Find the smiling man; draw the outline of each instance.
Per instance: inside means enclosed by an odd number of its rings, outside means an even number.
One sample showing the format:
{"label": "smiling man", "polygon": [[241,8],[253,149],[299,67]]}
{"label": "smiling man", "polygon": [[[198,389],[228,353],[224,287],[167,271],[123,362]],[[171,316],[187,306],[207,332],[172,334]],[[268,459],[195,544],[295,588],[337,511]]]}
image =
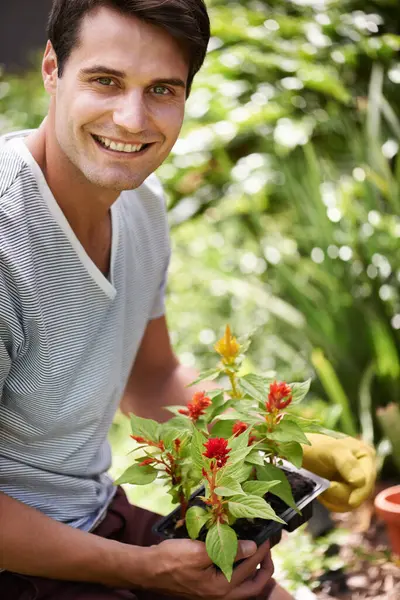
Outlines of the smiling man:
{"label": "smiling man", "polygon": [[[47,45],[42,66],[43,81],[51,100],[48,115],[37,131],[12,133],[1,140],[0,156],[0,592],[6,600],[123,600],[168,598],[283,599],[289,596],[271,579],[273,568],[267,544],[257,549],[253,542],[241,542],[238,559],[243,559],[230,584],[214,569],[201,542],[178,540],[157,543],[150,531],[155,515],[130,506],[121,488],[116,489],[107,474],[112,459],[106,436],[120,402],[124,411],[163,420],[169,415],[162,407],[191,399],[184,386],[194,375],[180,366],[171,348],[164,312],[164,290],[170,251],[169,236],[162,190],[153,173],[166,158],[180,133],[186,101],[194,75],[202,65],[209,38],[209,20],[202,0],[55,0],[49,21]],[[345,447],[340,455],[348,467],[339,487],[342,510],[348,506],[352,484],[359,489],[357,503],[367,494],[365,477]],[[315,467],[335,454],[327,443]],[[328,475],[334,479],[339,470],[333,457]]]}
{"label": "smiling man", "polygon": [[121,399],[124,410],[165,420],[163,405],[190,399],[184,385],[193,376],[180,367],[171,348],[165,319],[163,295],[170,252],[168,229],[161,186],[152,174],[167,157],[180,132],[192,79],[203,62],[209,37],[209,20],[202,0],[98,0],[55,0],[49,21],[47,45],[42,65],[43,82],[51,100],[48,115],[37,131],[14,133],[4,138],[0,155],[0,525],[0,591],[7,600],[82,600],[175,597],[240,599],[270,594],[273,568],[267,545],[257,550],[254,543],[242,543],[238,557],[244,559],[230,584],[212,567],[203,543],[179,539],[158,544],[150,532],[155,515],[131,507],[121,489],[116,490],[107,474],[111,462],[107,434]]}

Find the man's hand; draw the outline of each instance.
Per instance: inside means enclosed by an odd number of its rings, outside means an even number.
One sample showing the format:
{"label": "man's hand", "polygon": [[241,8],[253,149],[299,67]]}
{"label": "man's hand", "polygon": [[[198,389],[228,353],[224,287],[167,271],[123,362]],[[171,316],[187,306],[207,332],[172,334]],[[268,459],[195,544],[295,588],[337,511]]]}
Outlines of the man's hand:
{"label": "man's hand", "polygon": [[149,571],[144,575],[142,583],[143,588],[152,590],[170,595],[179,596],[193,600],[199,598],[210,600],[222,599],[227,600],[240,600],[256,596],[260,594],[271,578],[274,570],[269,548],[269,542],[266,542],[257,549],[256,544],[250,541],[240,541],[236,560],[244,560],[234,568],[231,582],[228,582],[224,575],[215,568],[207,554],[205,546],[201,541],[183,540],[167,540],[149,548]]}
{"label": "man's hand", "polygon": [[371,493],[374,487],[376,476],[375,451],[372,447],[360,440],[349,437],[337,439],[321,434],[306,434],[312,446],[303,446],[304,456],[303,466],[312,472],[331,481],[331,487],[319,497],[322,503],[330,510],[334,512],[346,512],[358,507]]}

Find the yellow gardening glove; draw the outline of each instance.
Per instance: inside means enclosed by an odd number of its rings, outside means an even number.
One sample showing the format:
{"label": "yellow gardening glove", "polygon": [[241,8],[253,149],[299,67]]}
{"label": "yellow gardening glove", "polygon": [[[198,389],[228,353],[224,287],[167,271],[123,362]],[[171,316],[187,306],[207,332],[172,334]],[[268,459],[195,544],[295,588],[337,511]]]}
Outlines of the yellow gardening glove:
{"label": "yellow gardening glove", "polygon": [[325,435],[309,433],[307,437],[312,445],[303,447],[304,455],[303,466],[312,472],[331,481],[330,488],[318,497],[328,509],[334,512],[346,512],[358,507],[373,492],[376,476],[375,450],[363,441],[350,437],[336,439]]}

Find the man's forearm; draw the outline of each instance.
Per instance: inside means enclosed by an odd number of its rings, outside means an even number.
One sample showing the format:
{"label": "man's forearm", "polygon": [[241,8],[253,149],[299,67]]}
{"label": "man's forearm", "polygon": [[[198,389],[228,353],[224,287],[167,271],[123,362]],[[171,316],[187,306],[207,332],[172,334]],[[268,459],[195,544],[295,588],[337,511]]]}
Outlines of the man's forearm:
{"label": "man's forearm", "polygon": [[131,546],[78,530],[49,518],[40,512],[0,492],[0,568],[22,574],[63,580],[95,582],[114,587],[140,587],[141,576],[147,559],[148,549]]}
{"label": "man's forearm", "polygon": [[161,422],[165,421],[172,417],[172,414],[164,408],[169,405],[181,405],[185,406],[192,398],[195,391],[204,391],[218,388],[219,386],[211,381],[205,381],[193,387],[185,387],[197,378],[199,373],[196,369],[177,364],[175,368],[163,378],[145,378],[141,381],[136,381],[134,386],[127,386],[120,408],[124,414],[128,414],[132,412],[139,416],[147,418],[151,418]]}

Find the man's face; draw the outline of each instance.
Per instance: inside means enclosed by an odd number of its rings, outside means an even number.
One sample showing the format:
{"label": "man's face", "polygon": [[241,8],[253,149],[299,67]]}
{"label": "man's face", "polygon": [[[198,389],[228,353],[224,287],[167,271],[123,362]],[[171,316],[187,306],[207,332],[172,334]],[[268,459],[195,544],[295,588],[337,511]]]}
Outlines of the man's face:
{"label": "man's face", "polygon": [[62,76],[58,81],[53,103],[54,111],[55,134],[59,145],[68,158],[87,180],[98,186],[117,191],[136,188],[166,159],[179,134],[184,116],[184,111],[188,65],[184,52],[175,39],[161,29],[134,18],[121,15],[109,8],[103,8],[87,15],[82,21],[78,43],[67,60]]}

